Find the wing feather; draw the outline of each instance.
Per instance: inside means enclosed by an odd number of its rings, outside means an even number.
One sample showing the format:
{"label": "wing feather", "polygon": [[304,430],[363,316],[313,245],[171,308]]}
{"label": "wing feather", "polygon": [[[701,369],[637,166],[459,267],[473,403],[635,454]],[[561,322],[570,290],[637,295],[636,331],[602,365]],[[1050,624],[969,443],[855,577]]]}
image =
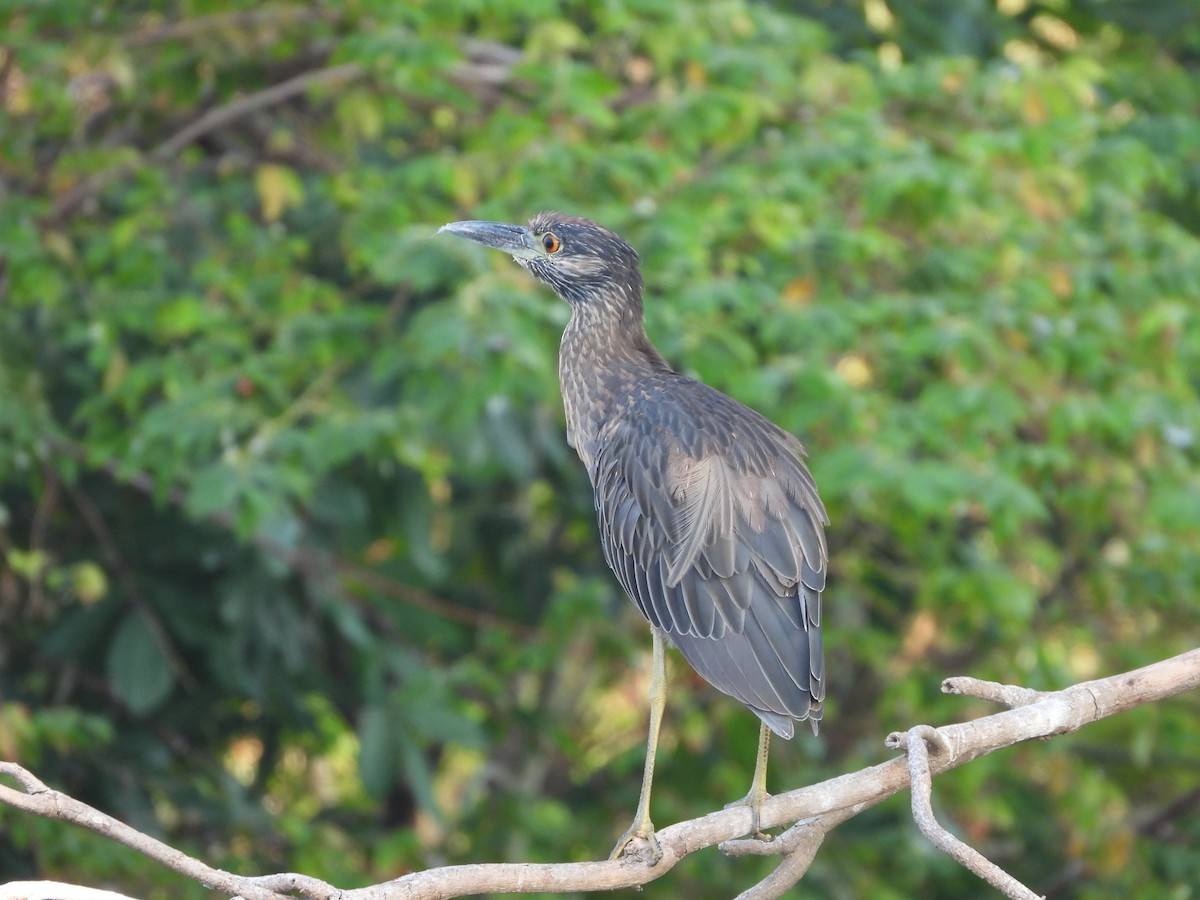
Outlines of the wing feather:
{"label": "wing feather", "polygon": [[791,737],[794,719],[819,719],[825,688],[820,630],[820,594],[825,584],[827,554],[823,526],[828,522],[798,441],[758,414],[698,382],[680,379],[662,393],[648,391],[603,428],[589,459],[606,559],[630,597],[650,622],[664,630],[697,671],[719,689],[744,703],[778,733]]}

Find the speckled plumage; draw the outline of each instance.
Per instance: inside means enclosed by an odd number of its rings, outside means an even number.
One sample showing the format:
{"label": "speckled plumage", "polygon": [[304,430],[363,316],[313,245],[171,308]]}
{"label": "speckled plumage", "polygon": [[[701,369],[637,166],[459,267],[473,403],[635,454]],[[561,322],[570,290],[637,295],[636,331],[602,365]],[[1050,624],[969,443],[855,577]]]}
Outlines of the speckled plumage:
{"label": "speckled plumage", "polygon": [[642,285],[638,254],[615,233],[585,219],[543,211],[527,227],[485,222],[452,223],[448,230],[506,251],[571,305],[573,314],[561,340],[559,369],[569,442],[584,463],[592,483],[605,558],[627,593],[651,624],[661,630],[710,684],[749,707],[775,734],[791,739],[796,721],[819,722],[825,693],[820,608],[827,568],[826,515],[798,440],[756,412],[712,388],[674,371],[648,340],[643,324]]}
{"label": "speckled plumage", "polygon": [[651,623],[663,629],[693,667],[715,687],[746,705],[777,734],[790,739],[796,720],[819,721],[825,692],[819,609],[827,565],[826,514],[806,465],[800,442],[756,412],[704,384],[673,371],[645,336],[642,312],[642,286],[637,254],[615,234],[588,221],[542,212],[529,223],[535,236],[551,231],[562,242],[560,253],[525,265],[570,303],[574,312],[561,341],[559,368],[570,442],[586,466],[593,486],[605,558],[636,606]]}

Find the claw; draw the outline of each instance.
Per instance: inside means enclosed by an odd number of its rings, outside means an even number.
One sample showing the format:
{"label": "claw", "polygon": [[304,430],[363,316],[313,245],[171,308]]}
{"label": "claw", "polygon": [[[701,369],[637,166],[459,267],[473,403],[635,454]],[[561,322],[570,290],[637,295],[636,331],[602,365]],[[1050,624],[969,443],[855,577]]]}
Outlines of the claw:
{"label": "claw", "polygon": [[620,837],[608,859],[632,858],[648,866],[656,865],[663,855],[663,851],[651,824],[648,821],[640,825],[636,824]]}
{"label": "claw", "polygon": [[761,811],[764,804],[771,795],[766,790],[766,774],[769,743],[771,732],[765,722],[760,727],[759,745],[756,766],[751,788],[747,795],[740,800],[727,804],[726,809],[742,806],[749,806],[752,815],[750,835],[753,839],[768,841],[774,837],[761,831]]}
{"label": "claw", "polygon": [[772,796],[764,790],[753,789],[745,797],[727,804],[723,808],[728,809],[740,807],[749,807],[752,816],[749,834],[752,839],[768,841],[775,839],[773,835],[763,832],[760,826],[762,805]]}

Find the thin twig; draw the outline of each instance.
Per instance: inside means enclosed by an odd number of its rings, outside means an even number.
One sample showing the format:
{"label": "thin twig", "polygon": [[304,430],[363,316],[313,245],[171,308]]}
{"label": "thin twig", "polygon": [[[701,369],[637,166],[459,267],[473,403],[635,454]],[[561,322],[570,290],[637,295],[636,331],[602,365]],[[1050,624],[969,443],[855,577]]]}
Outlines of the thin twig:
{"label": "thin twig", "polygon": [[153,161],[160,162],[172,157],[199,138],[235,120],[258,110],[276,105],[303,93],[315,85],[328,86],[355,79],[365,73],[365,68],[357,63],[346,63],[326,68],[305,72],[265,89],[238,98],[228,103],[210,110],[152,150],[148,157]]}
{"label": "thin twig", "polygon": [[[213,868],[63,793],[48,788],[24,768],[14,763],[0,761],[0,775],[7,775],[17,780],[25,790],[21,792],[0,783],[0,801],[12,807],[44,817],[72,822],[103,835],[162,863],[173,870],[214,890],[219,890],[231,895],[239,894],[246,900],[285,900],[284,895],[256,885],[245,878]],[[337,896],[336,890],[331,888],[330,898]]]}
{"label": "thin twig", "polygon": [[[57,507],[61,489],[61,481],[56,471],[47,463],[43,468],[45,486],[37,502],[31,522],[29,542],[30,549],[35,556],[42,556],[49,523]],[[29,579],[30,606],[37,611],[42,605],[44,597],[45,565],[38,565]]]}
{"label": "thin twig", "polygon": [[14,763],[0,761],[0,775],[7,775],[15,779],[28,795],[34,796],[51,792],[48,787],[29,771]]}
{"label": "thin twig", "polygon": [[1010,708],[1024,706],[1045,698],[1048,693],[1014,685],[1010,685],[963,676],[957,676],[943,680],[941,687],[943,693],[948,694],[966,696],[1000,704]]}
{"label": "thin twig", "polygon": [[[332,85],[354,79],[365,73],[365,68],[355,62],[304,72],[263,90],[239,97],[221,106],[211,109],[151,150],[146,158],[153,162],[163,162],[173,157],[197,139],[241,117],[295,97],[315,85]],[[142,158],[124,161],[97,173],[81,182],[61,196],[54,204],[48,218],[52,222],[61,222],[87,201],[110,185],[135,171]]]}
{"label": "thin twig", "polygon": [[754,886],[738,894],[735,900],[775,900],[793,887],[806,874],[823,842],[826,831],[821,830],[812,832],[816,839],[804,842],[793,852],[786,854],[772,873]]}
{"label": "thin twig", "polygon": [[265,25],[289,25],[295,22],[309,23],[315,20],[335,20],[341,17],[341,11],[310,6],[298,7],[274,7],[210,14],[157,25],[136,31],[122,39],[125,46],[132,48],[148,46],[168,41],[191,38],[202,34],[221,31],[243,31],[249,28]]}
{"label": "thin twig", "polygon": [[972,847],[952,834],[937,821],[932,809],[932,774],[930,770],[928,744],[943,752],[948,749],[937,730],[927,726],[915,726],[904,735],[903,745],[906,750],[911,781],[912,815],[921,833],[936,847],[1013,900],[1045,900]]}
{"label": "thin twig", "polygon": [[[773,852],[780,852],[784,859],[772,873],[756,885],[738,895],[734,900],[775,900],[796,884],[808,871],[827,834],[837,826],[860,812],[862,807],[853,806],[801,821],[771,842],[748,840],[731,841],[720,844],[720,849],[730,855],[768,855]],[[778,845],[778,850],[771,849],[773,845]]]}

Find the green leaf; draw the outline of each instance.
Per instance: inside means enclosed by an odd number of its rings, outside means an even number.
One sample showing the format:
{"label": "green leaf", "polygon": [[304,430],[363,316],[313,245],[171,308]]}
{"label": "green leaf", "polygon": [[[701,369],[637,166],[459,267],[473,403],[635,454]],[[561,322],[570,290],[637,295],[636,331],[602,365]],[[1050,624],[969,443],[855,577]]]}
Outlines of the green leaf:
{"label": "green leaf", "polygon": [[392,785],[396,769],[393,735],[388,710],[382,706],[372,705],[364,709],[359,719],[358,735],[359,743],[359,774],[365,788],[370,795],[379,798],[385,797]]}
{"label": "green leaf", "polygon": [[143,715],[156,709],[170,693],[174,680],[169,661],[142,614],[135,612],[128,614],[118,629],[107,656],[107,673],[112,690],[135,714]]}

